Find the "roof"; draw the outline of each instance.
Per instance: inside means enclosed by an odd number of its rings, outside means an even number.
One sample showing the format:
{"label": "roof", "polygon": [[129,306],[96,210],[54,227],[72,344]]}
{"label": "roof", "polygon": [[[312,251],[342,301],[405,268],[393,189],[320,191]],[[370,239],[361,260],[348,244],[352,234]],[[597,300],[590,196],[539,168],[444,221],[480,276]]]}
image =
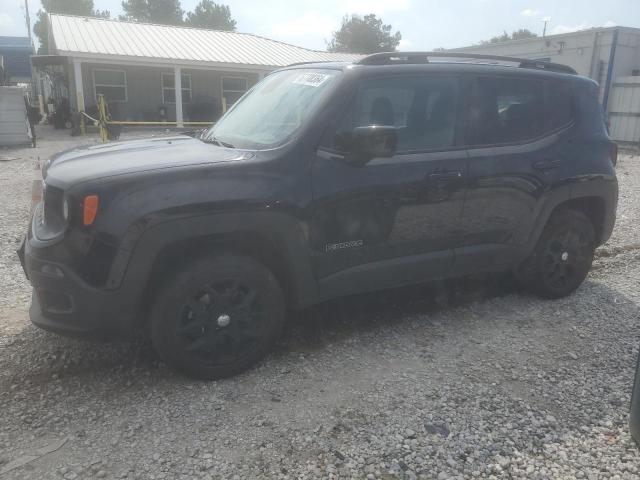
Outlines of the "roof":
{"label": "roof", "polygon": [[51,14],[50,19],[54,44],[58,54],[76,57],[111,59],[115,57],[149,63],[153,61],[175,63],[176,61],[189,63],[246,65],[269,67],[280,67],[301,62],[353,61],[361,55],[332,53],[307,49],[251,34],[162,25],[128,22],[109,19]]}
{"label": "roof", "polygon": [[25,48],[30,50],[31,46],[30,41],[28,37],[3,36],[0,36],[0,48],[9,47]]}
{"label": "roof", "polygon": [[5,74],[12,81],[19,79],[27,79],[31,77],[31,66],[29,58],[33,51],[30,41],[28,37],[22,37],[0,36],[0,54],[3,58]]}
{"label": "roof", "polygon": [[483,43],[462,47],[447,49],[446,51],[454,51],[476,50],[485,48],[489,49],[493,47],[499,47],[509,45],[515,45],[539,42],[544,42],[556,40],[588,34],[610,32],[617,30],[627,33],[636,34],[640,34],[640,28],[617,26],[612,27],[598,27],[583,29],[565,33],[555,34],[548,34],[544,36],[540,36],[530,37],[513,40],[507,40],[491,43]]}

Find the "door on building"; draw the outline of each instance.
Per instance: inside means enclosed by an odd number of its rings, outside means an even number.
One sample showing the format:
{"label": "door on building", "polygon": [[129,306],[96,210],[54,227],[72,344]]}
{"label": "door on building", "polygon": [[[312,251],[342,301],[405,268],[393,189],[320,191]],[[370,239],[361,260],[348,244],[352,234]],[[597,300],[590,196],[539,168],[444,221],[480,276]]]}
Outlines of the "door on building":
{"label": "door on building", "polygon": [[[453,248],[459,244],[459,223],[464,199],[467,161],[464,145],[464,112],[468,87],[463,77],[418,75],[371,78],[362,80],[339,122],[325,133],[312,166],[313,197],[311,231],[315,269],[322,295],[329,298],[335,293],[353,293],[440,277],[448,274],[453,258]],[[349,152],[351,133],[356,126],[386,125],[395,127],[399,139],[394,157],[373,159],[361,167],[345,161]]]}
{"label": "door on building", "polygon": [[467,192],[461,222],[462,244],[456,248],[455,274],[497,269],[512,262],[520,252],[518,248],[526,242],[533,226],[532,222],[545,194],[553,184],[563,179],[570,146],[567,140],[570,135],[575,103],[571,83],[558,80],[533,79],[522,75],[476,77],[472,90],[471,105],[469,109],[469,163]]}
{"label": "door on building", "polygon": [[640,76],[632,76],[628,77],[617,77],[614,81],[608,105],[611,136],[614,141],[631,146],[636,147],[640,146]]}

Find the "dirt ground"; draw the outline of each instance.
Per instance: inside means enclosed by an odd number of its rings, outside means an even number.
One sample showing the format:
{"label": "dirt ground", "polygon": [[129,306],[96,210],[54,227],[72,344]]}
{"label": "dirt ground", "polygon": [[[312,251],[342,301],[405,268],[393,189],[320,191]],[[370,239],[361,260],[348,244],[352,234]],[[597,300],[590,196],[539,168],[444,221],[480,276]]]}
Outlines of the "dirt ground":
{"label": "dirt ground", "polygon": [[640,478],[640,452],[628,433],[628,407],[640,335],[640,156],[622,155],[617,169],[620,186],[618,221],[610,242],[600,248],[590,277],[574,295],[557,301],[544,301],[517,290],[507,276],[493,276],[420,286],[335,301],[290,322],[274,353],[257,367],[233,378],[215,382],[193,382],[165,368],[145,341],[108,344],[85,342],[56,336],[29,325],[27,313],[30,291],[14,252],[27,224],[31,181],[39,176],[32,164],[54,152],[95,138],[74,139],[46,129],[37,149],[1,150],[0,175],[0,478],[127,478],[154,479],[203,478],[556,478],[623,479]]}

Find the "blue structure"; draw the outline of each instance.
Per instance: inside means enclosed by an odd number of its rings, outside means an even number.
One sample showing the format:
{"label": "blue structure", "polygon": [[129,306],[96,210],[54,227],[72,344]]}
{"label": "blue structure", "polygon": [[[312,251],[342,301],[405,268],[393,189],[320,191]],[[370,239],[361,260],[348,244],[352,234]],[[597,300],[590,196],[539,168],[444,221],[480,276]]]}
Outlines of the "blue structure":
{"label": "blue structure", "polygon": [[30,56],[35,53],[28,37],[22,37],[0,36],[0,54],[3,58],[5,79],[7,83],[31,82],[31,69]]}

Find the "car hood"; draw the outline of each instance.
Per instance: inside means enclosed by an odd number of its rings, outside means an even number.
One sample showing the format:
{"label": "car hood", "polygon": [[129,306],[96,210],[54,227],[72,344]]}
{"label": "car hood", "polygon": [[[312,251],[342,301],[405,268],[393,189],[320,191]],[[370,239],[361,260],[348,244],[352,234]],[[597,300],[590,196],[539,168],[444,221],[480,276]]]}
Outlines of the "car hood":
{"label": "car hood", "polygon": [[162,169],[184,167],[205,164],[246,160],[255,156],[254,152],[220,147],[189,136],[181,135],[169,137],[151,138],[112,143],[76,148],[59,153],[48,160],[43,173],[48,182],[64,188],[84,182],[113,176]]}

